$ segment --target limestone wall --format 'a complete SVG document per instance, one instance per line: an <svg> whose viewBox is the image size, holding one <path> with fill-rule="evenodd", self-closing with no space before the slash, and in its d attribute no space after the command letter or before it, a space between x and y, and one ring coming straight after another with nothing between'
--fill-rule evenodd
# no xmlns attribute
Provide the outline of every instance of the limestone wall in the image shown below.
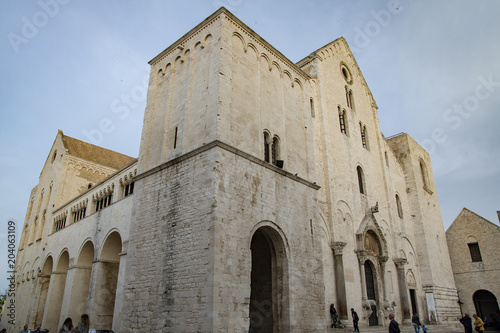
<svg viewBox="0 0 500 333"><path fill-rule="evenodd" d="M479 310L474 303L474 294L479 290L485 290L491 293L496 297L497 303L500 298L500 246L498 240L500 236L500 227L465 208L464 208L446 232L447 239L454 276L461 302L463 302L462 307L462 311L471 315ZM478 243L480 253L481 257L481 261L472 261L468 243ZM491 319L490 313L485 311L488 318ZM500 319L497 314L494 314Z"/></svg>

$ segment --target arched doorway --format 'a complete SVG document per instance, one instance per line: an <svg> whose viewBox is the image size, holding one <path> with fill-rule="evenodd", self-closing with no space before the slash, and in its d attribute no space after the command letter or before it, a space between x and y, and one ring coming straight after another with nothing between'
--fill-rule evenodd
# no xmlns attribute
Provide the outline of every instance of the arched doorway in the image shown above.
<svg viewBox="0 0 500 333"><path fill-rule="evenodd" d="M266 226L257 229L252 238L251 245L252 264L251 275L251 289L249 313L251 328L262 333L268 333L289 332L288 303L284 300L288 300L288 286L286 253L282 237L278 232L271 227Z"/></svg>
<svg viewBox="0 0 500 333"><path fill-rule="evenodd" d="M377 282L374 267L372 261L366 260L364 265L365 269L365 275L367 295L367 299L376 302L371 302L370 307L371 311L372 311L369 317L369 326L378 326L377 308L376 303L377 305Z"/></svg>
<svg viewBox="0 0 500 333"><path fill-rule="evenodd" d="M473 295L473 299L476 310L476 312L480 317L484 319L486 317L488 321L492 321L492 319L500 320L500 312L498 304L497 299L494 294L487 290L477 290Z"/></svg>

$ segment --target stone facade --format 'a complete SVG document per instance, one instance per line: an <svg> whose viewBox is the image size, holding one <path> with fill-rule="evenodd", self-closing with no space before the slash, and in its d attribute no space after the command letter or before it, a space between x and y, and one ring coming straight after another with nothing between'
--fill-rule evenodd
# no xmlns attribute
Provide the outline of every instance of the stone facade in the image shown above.
<svg viewBox="0 0 500 333"><path fill-rule="evenodd" d="M454 321L460 312L429 156L407 133L387 139L381 133L375 101L344 38L339 38L294 64L223 7L150 61L151 69L139 158L117 167L110 176L103 170L100 182L85 190L88 172L63 172L63 165L46 163L33 196L50 180L69 188L46 214L56 228L45 227L37 246L20 246L17 287L20 310L17 324L42 325L54 331L68 315L76 320L81 312L88 312L93 326L110 327L119 332L147 331L176 332L247 332L250 326L268 332L325 332L330 323L328 308L334 302L344 323L350 324L348 308L356 308L363 326L388 324L387 315L394 311L401 322L408 322L412 312L419 312L426 323ZM58 222L74 213L76 222L62 225ZM37 229L31 217L27 216L25 230ZM84 206L89 208L83 218L78 214Z"/></svg>
<svg viewBox="0 0 500 333"><path fill-rule="evenodd" d="M454 276L460 300L462 312L471 314L475 313L492 323L494 319L500 320L500 313L498 300L500 299L500 245L497 241L500 237L500 227L469 210L465 207L460 213L446 232L447 239Z"/></svg>

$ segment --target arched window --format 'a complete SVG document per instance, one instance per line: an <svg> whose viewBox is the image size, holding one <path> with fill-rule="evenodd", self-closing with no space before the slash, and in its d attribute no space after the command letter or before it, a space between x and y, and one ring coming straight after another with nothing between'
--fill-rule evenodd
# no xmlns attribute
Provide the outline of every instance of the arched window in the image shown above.
<svg viewBox="0 0 500 333"><path fill-rule="evenodd" d="M271 136L269 132L265 131L264 134L264 160L269 163L282 168L283 166L281 159L280 146L280 141L278 136L276 134L271 140Z"/></svg>
<svg viewBox="0 0 500 333"><path fill-rule="evenodd" d="M349 90L348 95L348 105L351 109L352 110L356 109L354 107L354 102L352 90Z"/></svg>
<svg viewBox="0 0 500 333"><path fill-rule="evenodd" d="M270 161L270 136L268 132L264 132L264 160L269 163Z"/></svg>
<svg viewBox="0 0 500 333"><path fill-rule="evenodd" d="M315 118L315 107L313 98L311 96L310 101L311 117L314 118Z"/></svg>
<svg viewBox="0 0 500 333"><path fill-rule="evenodd" d="M270 162L274 165L277 165L277 160L280 160L280 153L279 140L277 136L275 136L273 137L272 148L272 162Z"/></svg>
<svg viewBox="0 0 500 333"><path fill-rule="evenodd" d="M401 202L398 194L396 194L396 197L395 195L397 210L399 218L403 218L403 212Z"/></svg>
<svg viewBox="0 0 500 333"><path fill-rule="evenodd" d="M340 104L338 107L339 117L339 121L341 133L347 135L347 117L345 109L343 110L341 110Z"/></svg>
<svg viewBox="0 0 500 333"><path fill-rule="evenodd" d="M366 194L366 189L364 175L362 168L359 165L357 168L358 183L359 185L359 190L361 194Z"/></svg>

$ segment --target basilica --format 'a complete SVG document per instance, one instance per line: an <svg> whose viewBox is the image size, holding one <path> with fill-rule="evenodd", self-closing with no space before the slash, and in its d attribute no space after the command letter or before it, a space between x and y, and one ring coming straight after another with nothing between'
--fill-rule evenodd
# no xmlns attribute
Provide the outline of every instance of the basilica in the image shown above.
<svg viewBox="0 0 500 333"><path fill-rule="evenodd" d="M58 132L29 199L17 256L16 279L16 328L41 326L55 332L68 316L77 322L83 312L89 314L92 327L111 328L116 332L328 332L331 322L329 307L333 302L343 323L351 324L350 309L354 307L360 318L360 326L388 326L388 314L394 312L399 323L409 323L412 313L418 313L425 324L455 322L460 310L429 154L406 133L386 138L380 130L377 104L345 39L341 37L294 63L227 10L222 7L150 61L151 70L139 154L137 159L90 144ZM0 324L5 328L8 320L5 310Z"/></svg>

